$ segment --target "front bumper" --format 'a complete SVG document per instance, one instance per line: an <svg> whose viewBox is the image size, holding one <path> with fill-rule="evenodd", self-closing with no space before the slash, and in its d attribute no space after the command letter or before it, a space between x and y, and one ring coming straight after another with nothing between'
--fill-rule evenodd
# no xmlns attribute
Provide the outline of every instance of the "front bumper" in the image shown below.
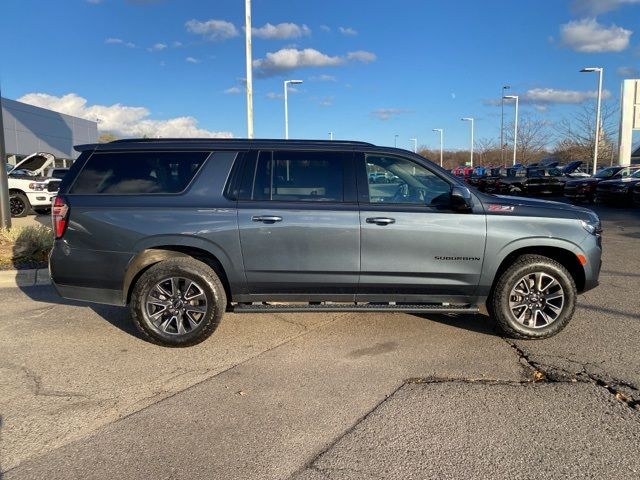
<svg viewBox="0 0 640 480"><path fill-rule="evenodd" d="M25 192L27 196L32 207L51 207L53 199L55 198L55 194L47 191L42 191L40 192Z"/></svg>

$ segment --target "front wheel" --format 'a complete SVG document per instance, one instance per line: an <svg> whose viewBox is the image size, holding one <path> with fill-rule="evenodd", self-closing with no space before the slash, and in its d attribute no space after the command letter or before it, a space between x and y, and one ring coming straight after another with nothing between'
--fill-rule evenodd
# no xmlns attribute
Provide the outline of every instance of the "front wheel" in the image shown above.
<svg viewBox="0 0 640 480"><path fill-rule="evenodd" d="M10 193L10 212L12 217L20 218L27 216L31 208L30 203L27 196L23 193L19 192Z"/></svg>
<svg viewBox="0 0 640 480"><path fill-rule="evenodd" d="M522 255L500 277L488 302L489 310L504 332L510 337L522 339L539 339L551 337L562 330L570 322L575 309L577 294L575 282L566 268L554 260L540 255Z"/></svg>
<svg viewBox="0 0 640 480"><path fill-rule="evenodd" d="M215 330L219 324L227 305L225 290L219 278L211 267L193 258L186 257L166 260L153 265L139 278L132 292L130 306L133 322L144 337L154 343L170 347L185 347L197 344L208 338Z"/></svg>

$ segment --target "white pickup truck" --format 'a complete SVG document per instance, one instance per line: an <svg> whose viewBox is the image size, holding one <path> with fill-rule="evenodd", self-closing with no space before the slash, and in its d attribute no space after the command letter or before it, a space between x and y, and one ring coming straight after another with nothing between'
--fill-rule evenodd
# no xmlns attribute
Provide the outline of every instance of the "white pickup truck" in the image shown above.
<svg viewBox="0 0 640 480"><path fill-rule="evenodd" d="M37 213L46 211L51 208L51 202L57 193L61 178L66 173L66 169L55 168L55 158L52 154L44 152L37 152L25 158L8 172L8 181L10 201L10 209L12 217L23 217L29 214L32 209Z"/></svg>

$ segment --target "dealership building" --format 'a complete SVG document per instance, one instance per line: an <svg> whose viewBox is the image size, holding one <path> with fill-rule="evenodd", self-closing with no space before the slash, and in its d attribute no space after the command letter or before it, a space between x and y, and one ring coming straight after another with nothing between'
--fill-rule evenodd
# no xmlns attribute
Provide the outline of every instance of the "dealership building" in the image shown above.
<svg viewBox="0 0 640 480"><path fill-rule="evenodd" d="M4 129L5 146L9 163L14 164L30 154L37 152L45 152L53 154L59 161L59 166L67 166L80 155L73 149L74 145L98 142L97 122L60 113L8 99L1 98Z"/></svg>

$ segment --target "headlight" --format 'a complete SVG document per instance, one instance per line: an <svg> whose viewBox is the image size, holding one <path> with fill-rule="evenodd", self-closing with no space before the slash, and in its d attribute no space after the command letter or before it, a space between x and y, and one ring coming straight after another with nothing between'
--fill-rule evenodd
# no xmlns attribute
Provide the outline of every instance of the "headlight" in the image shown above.
<svg viewBox="0 0 640 480"><path fill-rule="evenodd" d="M602 228L601 223L599 218L595 214L588 220L582 220L581 223L582 227L589 233L593 235L600 235L602 232Z"/></svg>
<svg viewBox="0 0 640 480"><path fill-rule="evenodd" d="M44 191L46 188L46 184L44 183L30 183L28 186L30 190L37 191Z"/></svg>

